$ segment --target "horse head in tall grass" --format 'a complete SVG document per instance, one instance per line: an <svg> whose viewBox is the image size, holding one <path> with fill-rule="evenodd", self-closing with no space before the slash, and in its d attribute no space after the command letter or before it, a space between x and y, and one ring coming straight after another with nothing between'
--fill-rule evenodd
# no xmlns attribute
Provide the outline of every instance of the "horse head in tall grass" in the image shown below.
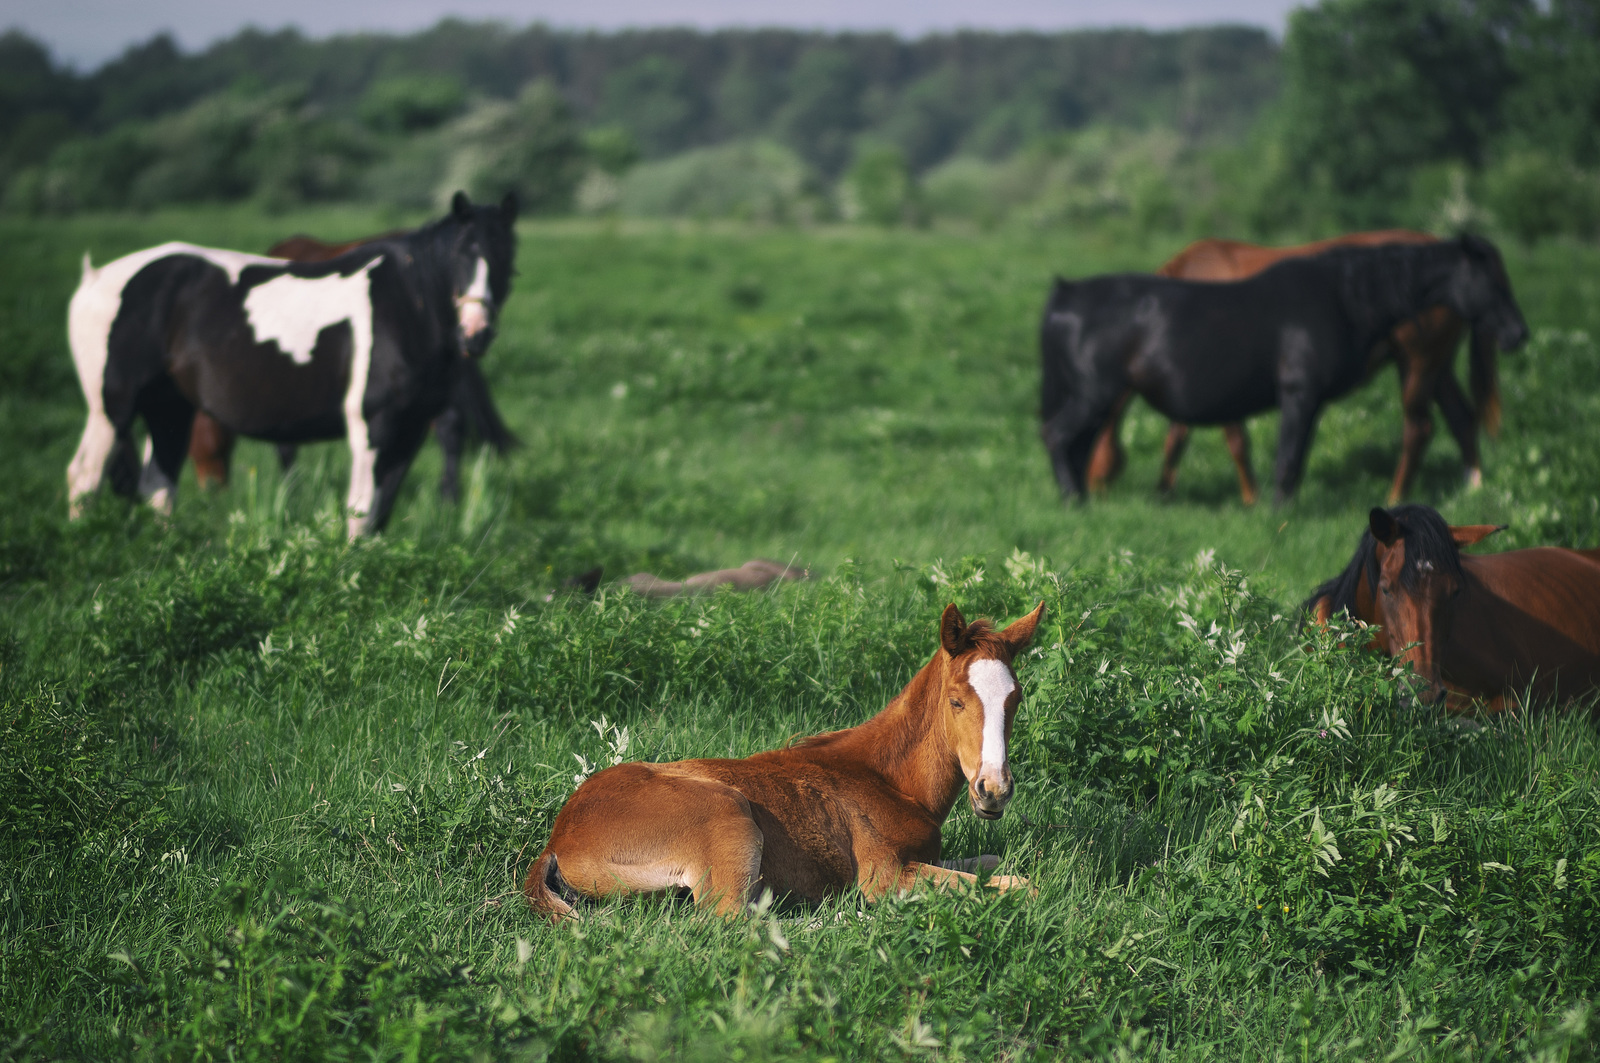
<svg viewBox="0 0 1600 1063"><path fill-rule="evenodd" d="M1346 572L1313 595L1314 611L1323 617L1341 607L1359 613L1364 588L1379 648L1408 663L1422 682L1424 698L1458 712L1481 707L1493 712L1522 697L1543 701L1581 697L1600 688L1600 551L1539 547L1482 556L1463 555L1459 548L1497 530L1495 526L1449 527L1432 508L1417 505L1371 510L1368 528Z"/></svg>
<svg viewBox="0 0 1600 1063"><path fill-rule="evenodd" d="M860 726L824 734L746 758L622 764L603 770L583 782L558 814L548 844L529 870L524 890L533 907L554 919L571 914L578 897L597 899L632 893L688 892L699 905L727 914L739 912L764 892L815 902L857 885L870 899L926 881L935 884L975 881L975 875L940 862L942 825L963 793L977 817L998 820L1015 792L1007 749L1021 694L1012 663L1032 639L1044 608L1043 604L1001 631L982 620L968 624L953 603L946 608L939 624L939 649L886 708ZM1027 884L1023 879L997 877L989 884L1003 889Z"/></svg>

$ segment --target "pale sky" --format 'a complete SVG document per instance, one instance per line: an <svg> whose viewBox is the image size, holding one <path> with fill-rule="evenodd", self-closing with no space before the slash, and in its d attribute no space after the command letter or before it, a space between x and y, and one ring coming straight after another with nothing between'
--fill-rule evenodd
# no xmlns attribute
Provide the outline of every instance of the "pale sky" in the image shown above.
<svg viewBox="0 0 1600 1063"><path fill-rule="evenodd" d="M426 28L444 17L503 21L518 27L539 21L558 27L610 29L652 26L690 26L701 28L772 26L832 30L891 30L908 37L961 28L1055 30L1116 25L1158 28L1227 22L1261 25L1280 35L1295 0L1128 0L1115 4L1071 0L815 0L799 5L790 0L271 0L0 0L0 28L20 28L49 45L58 58L86 70L159 32L170 31L186 50L195 50L250 25L271 31L292 25L313 38L351 31L410 32Z"/></svg>

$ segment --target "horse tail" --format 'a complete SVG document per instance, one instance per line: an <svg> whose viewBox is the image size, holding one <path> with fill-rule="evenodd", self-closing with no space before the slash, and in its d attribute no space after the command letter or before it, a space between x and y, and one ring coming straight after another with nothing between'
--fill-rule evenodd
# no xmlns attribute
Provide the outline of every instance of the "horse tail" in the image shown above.
<svg viewBox="0 0 1600 1063"><path fill-rule="evenodd" d="M451 404L463 415L473 431L500 454L520 445L520 441L502 420L490 394L487 384L476 361L463 358L455 378Z"/></svg>
<svg viewBox="0 0 1600 1063"><path fill-rule="evenodd" d="M1501 421L1501 404L1498 390L1497 369L1498 348L1493 338L1483 331L1475 329L1470 337L1469 350L1470 387L1480 422L1491 437L1498 438Z"/></svg>
<svg viewBox="0 0 1600 1063"><path fill-rule="evenodd" d="M573 906L562 895L571 891L559 874L557 859L553 851L546 849L531 867L524 885L524 893L533 909L553 921L558 921L575 913Z"/></svg>

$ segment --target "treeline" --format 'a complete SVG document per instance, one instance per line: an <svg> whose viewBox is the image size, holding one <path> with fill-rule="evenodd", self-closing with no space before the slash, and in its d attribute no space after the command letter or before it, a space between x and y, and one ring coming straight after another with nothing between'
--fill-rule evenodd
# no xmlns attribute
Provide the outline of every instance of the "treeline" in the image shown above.
<svg viewBox="0 0 1600 1063"><path fill-rule="evenodd" d="M1266 236L1378 225L1497 229L1528 241L1559 233L1594 236L1600 218L1600 0L1330 0L1294 13L1282 48L1260 29L932 35L912 42L884 34L663 30L596 34L447 21L414 36L354 35L311 41L296 33L247 31L189 56L160 36L85 75L57 66L42 45L14 32L0 38L0 204L11 211L44 213L252 199L268 207L342 198L431 207L457 186L490 196L514 187L533 211L754 217L781 220L840 217L890 224L953 217L980 224L1102 224Z"/></svg>

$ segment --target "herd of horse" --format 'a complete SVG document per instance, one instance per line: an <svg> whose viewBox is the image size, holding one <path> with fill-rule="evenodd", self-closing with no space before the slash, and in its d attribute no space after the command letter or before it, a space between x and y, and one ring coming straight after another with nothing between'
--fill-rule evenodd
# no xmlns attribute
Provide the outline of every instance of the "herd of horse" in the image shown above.
<svg viewBox="0 0 1600 1063"><path fill-rule="evenodd" d="M1126 465L1118 426L1135 394L1170 419L1159 486L1170 491L1191 428L1222 427L1247 505L1259 497L1243 420L1276 407L1281 415L1273 485L1279 503L1295 495L1321 410L1392 362L1399 370L1405 426L1387 509L1374 508L1347 569L1314 591L1302 612L1320 626L1342 613L1364 627L1369 647L1410 663L1419 700L1460 712L1497 712L1525 702L1582 699L1600 689L1600 551L1541 547L1473 557L1460 552L1500 530L1496 525L1450 526L1428 506L1400 505L1431 438L1435 403L1460 448L1470 486L1482 482L1476 432L1499 430L1496 355L1529 335L1498 251L1487 240L1392 230L1279 249L1212 239L1195 243L1156 272L1054 281L1040 325L1042 436L1060 491L1071 500L1101 491ZM67 477L72 514L106 480L115 492L170 511L186 453L202 483L224 484L238 435L274 442L286 468L300 443L345 438L352 457L346 512L351 537L380 531L430 426L447 455L440 493L453 500L468 432L503 451L517 442L496 410L478 363L491 341L514 274L516 199L478 206L457 192L445 217L420 228L337 245L296 236L259 255L171 242L93 267L87 255L68 313L69 342L90 413ZM744 758L619 764L585 779L563 807L523 886L529 902L552 919L572 914L576 902L628 893L679 893L720 912L741 911L764 891L815 901L855 886L870 898L924 884L1027 888L1025 878L988 875L998 859L941 860L941 827L963 792L977 817L999 818L1015 790L1007 750L1022 692L1013 665L1039 625L1044 603L1002 630L946 607L932 658L885 708L866 723ZM623 582L649 597L760 587L807 575L793 565L759 561L677 582L642 573ZM1454 377L1455 349L1470 334L1470 400ZM592 594L602 575L597 568L567 582ZM140 419L148 435L141 463L133 434Z"/></svg>

